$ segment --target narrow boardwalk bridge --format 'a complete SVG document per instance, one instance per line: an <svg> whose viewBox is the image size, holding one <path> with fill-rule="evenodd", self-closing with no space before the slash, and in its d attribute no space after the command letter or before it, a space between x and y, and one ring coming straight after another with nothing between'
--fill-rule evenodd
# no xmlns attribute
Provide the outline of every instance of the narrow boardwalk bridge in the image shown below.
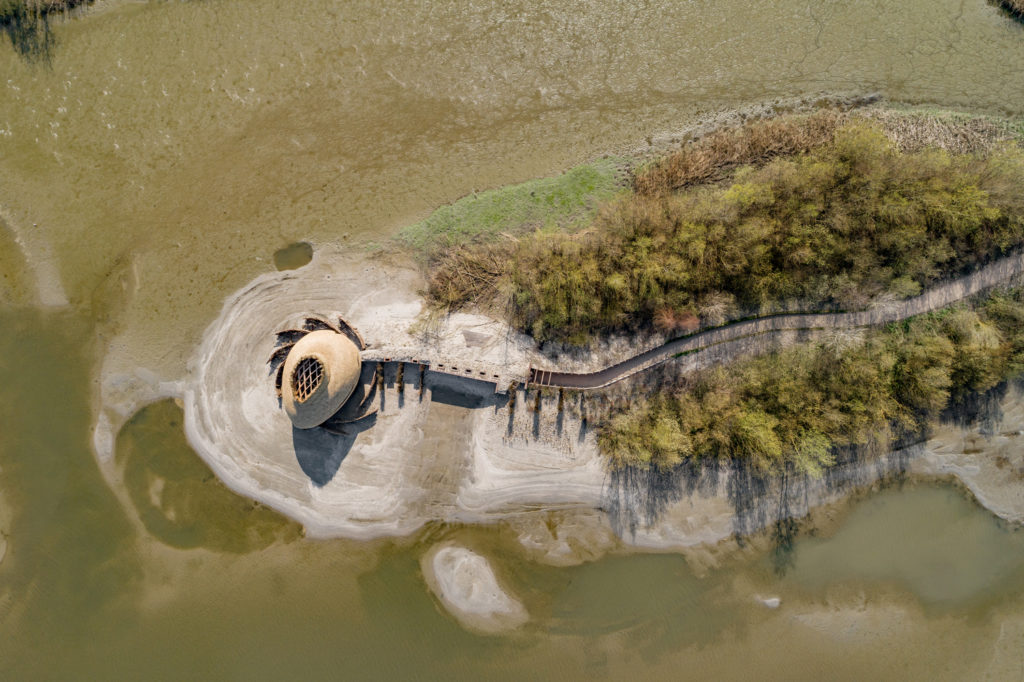
<svg viewBox="0 0 1024 682"><path fill-rule="evenodd" d="M401 362L422 365L431 371L494 384L496 392L506 393L511 385L563 388L586 390L602 388L677 357L693 354L719 345L761 335L798 331L852 329L884 325L945 307L1024 274L1024 251L998 260L972 273L933 288L916 297L862 311L834 313L783 313L737 321L677 338L601 370L588 373L572 373L517 364L496 364L438 356L424 348L368 348L361 352L362 361Z"/></svg>
<svg viewBox="0 0 1024 682"><path fill-rule="evenodd" d="M594 389L604 387L682 355L688 355L724 343L762 334L807 330L848 329L884 325L945 307L998 285L1024 273L1024 251L996 261L970 274L933 288L916 297L870 310L841 313L784 313L735 322L675 339L602 370L590 373L569 373L530 367L528 385L577 389Z"/></svg>
<svg viewBox="0 0 1024 682"><path fill-rule="evenodd" d="M364 362L400 362L421 365L434 372L495 384L495 392L505 393L513 382L521 384L526 382L530 369L525 363L521 366L513 364L498 365L486 362L461 360L437 355L422 348L368 348L359 354Z"/></svg>

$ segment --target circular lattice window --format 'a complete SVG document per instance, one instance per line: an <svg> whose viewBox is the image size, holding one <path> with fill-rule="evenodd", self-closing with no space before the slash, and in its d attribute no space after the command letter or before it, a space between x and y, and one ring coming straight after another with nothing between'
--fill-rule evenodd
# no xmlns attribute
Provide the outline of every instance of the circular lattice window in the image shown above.
<svg viewBox="0 0 1024 682"><path fill-rule="evenodd" d="M300 360L293 371L292 382L294 396L297 402L304 402L315 392L323 380L324 376L324 366L319 360L313 357L307 357Z"/></svg>

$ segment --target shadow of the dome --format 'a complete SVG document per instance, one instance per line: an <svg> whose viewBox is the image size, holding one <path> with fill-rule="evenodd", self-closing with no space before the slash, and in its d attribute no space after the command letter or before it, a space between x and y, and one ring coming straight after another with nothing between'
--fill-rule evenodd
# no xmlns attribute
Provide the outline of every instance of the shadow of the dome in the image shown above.
<svg viewBox="0 0 1024 682"><path fill-rule="evenodd" d="M333 432L322 428L304 429L293 428L293 446L299 466L316 486L322 487L332 480L357 439L359 433L368 429L374 424L375 418L371 417L346 426L344 432Z"/></svg>
<svg viewBox="0 0 1024 682"><path fill-rule="evenodd" d="M397 370L399 363L384 363L379 375L376 363L364 363L358 385L344 406L321 427L306 429L293 428L293 447L300 468L316 486L322 487L331 482L361 433L371 428L376 422L377 410L384 411L387 407L386 397L390 391L393 399L398 388L398 409L406 409L406 392L414 402L428 401L470 409L506 407L509 399L507 395L495 393L493 383L426 370L422 374L411 365L400 376ZM421 377L425 388L430 390L422 391L420 385Z"/></svg>

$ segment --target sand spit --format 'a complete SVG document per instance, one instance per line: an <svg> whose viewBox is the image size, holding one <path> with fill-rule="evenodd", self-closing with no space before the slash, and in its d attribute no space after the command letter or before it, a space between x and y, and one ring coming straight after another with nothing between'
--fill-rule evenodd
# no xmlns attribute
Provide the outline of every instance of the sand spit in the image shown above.
<svg viewBox="0 0 1024 682"><path fill-rule="evenodd" d="M466 409L465 401L496 406L505 399L494 394L494 385L472 382L452 386L458 379L432 375L420 396L418 369L411 366L404 390L400 392L393 374L378 395L378 416L371 428L346 438L319 431L294 431L275 397L266 362L273 349L275 331L300 326L305 315L342 316L361 332L369 347L414 347L425 344L438 354L499 365L524 362L530 344L500 323L475 315L455 315L410 333L409 327L421 313L418 274L411 269L360 258L318 255L310 265L299 270L264 275L230 299L204 339L185 387L186 430L191 444L229 486L303 522L311 535L365 537L407 534L430 519L483 521L500 502L485 503L475 508L462 508L456 503L460 487L473 485L464 474L476 455L471 448L480 413L490 408ZM551 477L552 469L543 452L530 455L530 467ZM373 367L364 367L365 380Z"/></svg>
<svg viewBox="0 0 1024 682"><path fill-rule="evenodd" d="M932 441L885 457L856 460L834 468L820 479L787 480L766 486L745 472L725 467L662 476L606 472L579 393L566 397L560 410L557 392L516 391L514 405L491 385L428 372L421 388L419 367L407 365L400 385L395 366L389 365L375 400L379 411L373 424L344 436L294 429L276 399L266 363L277 330L298 326L306 315L341 316L357 327L371 347L422 346L451 357L496 364L542 363L543 359L529 341L495 320L466 313L424 323L416 270L374 258L318 253L311 264L299 270L264 274L228 300L217 320L209 327L183 384L186 431L191 445L229 487L304 523L310 536L368 538L411 533L429 521L491 523L501 520L521 525L523 545L541 560L560 564L607 551L610 540L653 550L678 550L716 543L737 533L755 532L784 516L804 516L811 508L840 500L853 489L898 471L957 476L1000 516L1014 520L1024 519L1024 498L1008 474L1024 470L1013 433L1024 428L1024 415L1007 408L1003 434L1007 453L979 463L966 445L971 439L958 429L941 430ZM679 359L681 371L702 367L735 351L758 352L800 339L786 334L738 341ZM575 531L542 533L532 519L554 513ZM370 382L374 367L366 366L362 381Z"/></svg>
<svg viewBox="0 0 1024 682"><path fill-rule="evenodd" d="M495 634L515 629L527 622L529 617L525 607L500 586L494 572L486 558L462 547L448 545L433 548L421 559L421 568L428 585L449 612L466 628L489 634Z"/></svg>

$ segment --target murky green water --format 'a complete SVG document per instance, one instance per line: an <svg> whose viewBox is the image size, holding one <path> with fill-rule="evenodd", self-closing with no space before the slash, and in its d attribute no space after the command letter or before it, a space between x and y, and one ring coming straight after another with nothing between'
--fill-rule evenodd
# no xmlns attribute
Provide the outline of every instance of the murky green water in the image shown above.
<svg viewBox="0 0 1024 682"><path fill-rule="evenodd" d="M279 270L297 269L311 262L313 254L313 250L312 245L307 242L296 242L275 251L274 256L274 265Z"/></svg>
<svg viewBox="0 0 1024 682"><path fill-rule="evenodd" d="M602 154L645 145L645 138L681 128L698 113L784 98L813 100L823 93L880 93L894 100L1003 113L1024 113L1024 29L984 2L766 2L592 3L584 10L565 3L347 3L213 2L116 5L58 28L52 63L31 65L0 45L0 526L9 547L0 569L0 676L4 679L544 678L740 676L753 671L766 678L969 677L1015 669L1024 648L1023 539L946 488L887 491L860 504L832 538L800 540L782 578L762 555L734 558L700 578L680 556L617 556L568 570L531 564L501 533L440 528L398 543L308 542L294 525L227 492L186 449L174 402L159 403L133 417L117 440L115 492L101 476L89 448L96 373L108 353L171 380L179 377L197 339L227 295L259 272L302 264L303 252L274 253L284 244L337 242L359 248L467 192L547 174ZM428 542L460 533L490 555L535 618L523 634L493 639L469 635L437 607L419 576L418 558ZM780 596L779 610L763 607L757 597Z"/></svg>
<svg viewBox="0 0 1024 682"><path fill-rule="evenodd" d="M950 489L912 490L912 506L921 509L918 513L908 513L908 503L898 491L880 495L857 507L834 537L823 540L808 540L799 549L793 567L785 578L787 583L813 588L841 581L866 581L892 584L910 591L928 606L951 608L989 596L1002 598L1001 588L1020 579L1024 560L1024 531L994 523L984 513L967 513L961 496Z"/></svg>
<svg viewBox="0 0 1024 682"><path fill-rule="evenodd" d="M516 637L490 638L468 634L436 605L419 574L420 543L311 542L298 539L293 525L225 490L185 447L180 434L180 410L169 400L147 408L126 425L117 442L130 500L145 527L138 530L100 477L87 446L85 348L80 347L85 323L69 315L3 314L0 382L20 399L1 410L4 499L14 512L9 531L10 552L0 570L0 666L6 679L180 679L184 678L277 679L301 673L305 679L388 679L411 677L589 679L596 676L618 677L632 670L668 675L680 666L702 674L736 676L755 669L769 678L812 678L821 665L848 665L849 679L875 673L929 672L953 678L985 668L988 652L1024 602L1024 533L1006 529L952 488L924 486L883 491L858 503L832 538L798 540L784 576L760 553L734 557L701 577L678 555L616 556L569 569L530 564L506 539L470 529L431 529L425 542L457 537L493 557L510 586L525 599L534 621ZM895 660L864 653L882 647L907 650ZM958 648L934 651L926 647L948 636ZM757 599L780 596L782 607L768 610ZM148 496L156 480L162 483L158 499ZM851 626L865 641L848 642Z"/></svg>

